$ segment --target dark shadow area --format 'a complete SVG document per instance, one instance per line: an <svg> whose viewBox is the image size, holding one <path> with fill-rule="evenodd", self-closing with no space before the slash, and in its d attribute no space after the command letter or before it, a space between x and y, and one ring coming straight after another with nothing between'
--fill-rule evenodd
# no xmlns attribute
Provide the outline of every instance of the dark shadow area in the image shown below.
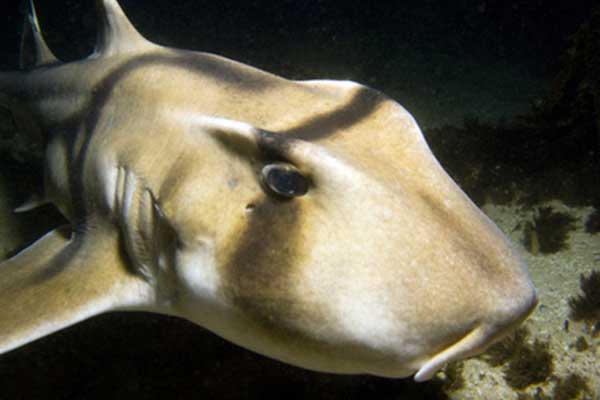
<svg viewBox="0 0 600 400"><path fill-rule="evenodd" d="M11 115L5 110L0 108L0 192L3 197L2 202L11 209L15 209L33 197L43 194L43 152L41 144L34 139L25 135L15 125ZM63 225L67 222L54 206L48 204L14 216L21 222L10 229L11 241L22 243L22 247L10 249L6 256L11 256L15 254L22 248L30 244L56 226Z"/></svg>
<svg viewBox="0 0 600 400"><path fill-rule="evenodd" d="M552 81L549 93L541 100L533 104L529 113L509 121L501 121L496 124L483 123L475 119L465 119L463 127L447 127L428 131L428 137L433 151L452 176L477 204L489 202L502 204L512 202L529 205L552 199L559 199L569 205L600 205L600 78L600 9L596 9L588 20L582 24L570 38L570 46L562 58L561 68Z"/></svg>
<svg viewBox="0 0 600 400"><path fill-rule="evenodd" d="M142 313L117 313L100 316L6 354L0 357L0 385L3 399L108 399L192 399L203 398L226 399L261 399L268 398L303 399L412 399L448 399L444 391L460 387L460 370L454 370L451 381L443 382L439 380L418 384L410 379L386 379L367 376L345 376L316 373L289 366L255 354L235 346L200 328L181 319Z"/></svg>

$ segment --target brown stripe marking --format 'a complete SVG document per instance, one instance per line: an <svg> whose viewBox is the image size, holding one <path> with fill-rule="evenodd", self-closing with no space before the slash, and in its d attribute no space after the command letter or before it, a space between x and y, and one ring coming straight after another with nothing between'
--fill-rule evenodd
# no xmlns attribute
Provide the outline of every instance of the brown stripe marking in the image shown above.
<svg viewBox="0 0 600 400"><path fill-rule="evenodd" d="M296 275L301 265L299 261L305 259L304 250L305 246L300 215L302 208L298 200L281 200L269 197L265 197L254 204L253 210L248 216L247 224L240 235L232 240L226 248L236 247L225 261L221 275L224 283L223 294L234 306L247 315L260 327L274 333L291 333L295 330L293 326L302 321L303 308L301 299L296 298L295 289Z"/></svg>
<svg viewBox="0 0 600 400"><path fill-rule="evenodd" d="M377 108L382 103L388 99L378 91L365 87L358 87L356 92L348 102L342 106L330 112L313 117L306 120L300 125L282 132L280 132L295 138L310 141L315 141L323 139L333 135L338 132L348 128L357 123L369 117Z"/></svg>

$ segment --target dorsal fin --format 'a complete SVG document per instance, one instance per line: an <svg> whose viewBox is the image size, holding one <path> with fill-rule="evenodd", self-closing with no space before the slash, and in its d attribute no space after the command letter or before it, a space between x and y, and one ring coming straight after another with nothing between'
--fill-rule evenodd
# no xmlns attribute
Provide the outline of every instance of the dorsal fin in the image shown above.
<svg viewBox="0 0 600 400"><path fill-rule="evenodd" d="M116 0L97 0L100 13L98 35L94 53L99 56L107 56L122 53L138 51L152 46L152 43L146 40L135 28L131 23Z"/></svg>
<svg viewBox="0 0 600 400"><path fill-rule="evenodd" d="M27 7L21 40L20 67L23 69L27 69L55 63L59 61L47 45L41 32L33 0L27 1Z"/></svg>

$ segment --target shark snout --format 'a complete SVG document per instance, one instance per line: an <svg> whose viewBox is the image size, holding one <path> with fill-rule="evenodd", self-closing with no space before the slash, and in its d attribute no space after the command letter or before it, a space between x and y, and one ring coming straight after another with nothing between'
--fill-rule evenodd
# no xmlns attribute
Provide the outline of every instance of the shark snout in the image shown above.
<svg viewBox="0 0 600 400"><path fill-rule="evenodd" d="M517 285L510 290L504 292L502 298L497 301L497 309L489 313L490 319L496 326L496 333L493 339L495 341L503 337L514 329L524 321L534 310L538 303L538 293L528 273L524 269L521 277Z"/></svg>
<svg viewBox="0 0 600 400"><path fill-rule="evenodd" d="M448 363L461 360L484 352L488 347L502 339L515 330L534 310L538 302L537 292L533 285L529 285L523 292L512 298L510 307L501 306L495 315L497 319L493 318L483 321L461 338L430 358L421 365L414 377L415 381L420 382L431 379L435 374ZM489 316L494 316L493 312Z"/></svg>

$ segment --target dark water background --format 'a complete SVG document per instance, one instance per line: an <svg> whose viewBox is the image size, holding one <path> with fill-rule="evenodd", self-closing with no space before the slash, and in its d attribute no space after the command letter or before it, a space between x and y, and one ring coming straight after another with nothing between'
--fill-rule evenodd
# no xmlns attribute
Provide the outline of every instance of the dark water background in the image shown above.
<svg viewBox="0 0 600 400"><path fill-rule="evenodd" d="M538 0L506 1L399 1L395 2L321 1L144 1L122 0L121 4L139 30L149 39L165 45L217 53L293 79L324 78L351 79L377 87L400 101L426 126L460 122L464 114L493 119L525 111L530 100L544 92L544 83L555 74L570 35L589 14L593 1L551 2ZM138 314L109 314L91 320L0 357L0 399L181 398L257 399L269 395L289 399L356 399L368 397L380 399L445 398L446 388L441 380L417 386L409 381L361 377L341 377L304 371L258 356L229 344L191 324L171 318ZM81 59L92 50L95 31L94 1L38 0L39 15L50 45L63 60ZM19 2L3 2L0 8L0 68L11 69L17 65L19 33L23 22Z"/></svg>

